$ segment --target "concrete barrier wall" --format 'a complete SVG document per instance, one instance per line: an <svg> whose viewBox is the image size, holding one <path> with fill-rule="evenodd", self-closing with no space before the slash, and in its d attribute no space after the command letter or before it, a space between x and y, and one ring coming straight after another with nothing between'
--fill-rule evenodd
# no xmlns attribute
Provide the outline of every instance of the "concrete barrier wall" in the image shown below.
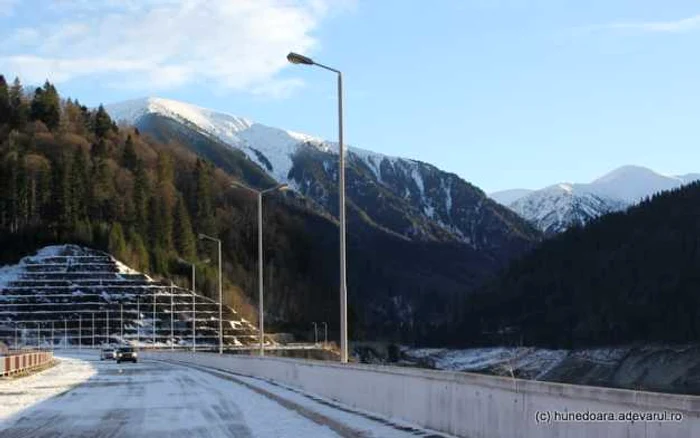
<svg viewBox="0 0 700 438"><path fill-rule="evenodd" d="M165 352L144 353L147 358L177 360L227 370L244 375L263 378L338 401L353 407L404 420L424 427L459 436L472 438L533 437L581 438L586 437L633 438L685 438L700 437L700 397L664 394L503 378L476 374L357 364L349 364L304 360L207 353ZM557 421L556 412L570 415L592 413L613 415L616 421L591 421L584 418ZM667 421L628 420L632 414L650 412L665 416ZM618 421L621 414L624 421Z"/></svg>
<svg viewBox="0 0 700 438"><path fill-rule="evenodd" d="M24 371L28 371L42 366L53 360L53 353L46 351L35 351L37 352L13 353L0 356L0 376L7 376Z"/></svg>

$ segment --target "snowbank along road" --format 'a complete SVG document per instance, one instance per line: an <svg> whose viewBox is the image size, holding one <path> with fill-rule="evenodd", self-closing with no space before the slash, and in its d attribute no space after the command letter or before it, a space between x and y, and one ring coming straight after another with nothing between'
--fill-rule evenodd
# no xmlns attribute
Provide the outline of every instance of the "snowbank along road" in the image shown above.
<svg viewBox="0 0 700 438"><path fill-rule="evenodd" d="M57 367L23 380L0 382L0 434L3 438L20 437L169 437L173 436L200 437L322 437L352 436L371 437L445 437L439 434L347 409L308 395L301 394L253 379L239 377L203 368L195 368L159 361L145 361L135 364L117 364L112 361L100 362L98 352L76 353L62 357L57 354L61 362Z"/></svg>

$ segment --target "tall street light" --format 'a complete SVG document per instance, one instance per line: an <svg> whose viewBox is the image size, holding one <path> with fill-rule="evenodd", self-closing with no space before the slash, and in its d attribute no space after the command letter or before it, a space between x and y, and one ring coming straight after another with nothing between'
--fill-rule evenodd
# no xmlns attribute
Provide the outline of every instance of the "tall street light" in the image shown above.
<svg viewBox="0 0 700 438"><path fill-rule="evenodd" d="M190 265L191 269L191 281L192 303L192 352L196 351L196 269L195 264L181 258L178 258L178 261L183 264Z"/></svg>
<svg viewBox="0 0 700 438"><path fill-rule="evenodd" d="M219 354L223 354L223 342L222 305L222 259L221 244L221 240L201 233L198 236L201 241L205 239L214 242L218 243L218 269L219 273L218 277L219 297Z"/></svg>
<svg viewBox="0 0 700 438"><path fill-rule="evenodd" d="M339 140L339 210L340 232L340 305L341 309L340 322L340 334L341 362L346 363L348 359L347 305L347 286L346 263L346 229L345 206L345 164L343 137L343 117L342 84L342 73L338 70L322 64L318 63L307 57L293 52L290 52L287 56L287 60L294 64L310 65L319 67L337 74L338 114Z"/></svg>
<svg viewBox="0 0 700 438"><path fill-rule="evenodd" d="M232 186L240 187L256 194L258 202L258 265L259 281L258 283L259 289L259 355L264 356L264 312L263 289L263 243L262 200L264 195L270 193L278 191L284 191L288 189L288 184L279 184L273 187L261 191L252 188L240 182L233 182Z"/></svg>
<svg viewBox="0 0 700 438"><path fill-rule="evenodd" d="M174 350L174 317L173 319L174 313L174 294L173 283L171 280L170 287L170 302L171 300L170 307L170 338L171 350Z"/></svg>

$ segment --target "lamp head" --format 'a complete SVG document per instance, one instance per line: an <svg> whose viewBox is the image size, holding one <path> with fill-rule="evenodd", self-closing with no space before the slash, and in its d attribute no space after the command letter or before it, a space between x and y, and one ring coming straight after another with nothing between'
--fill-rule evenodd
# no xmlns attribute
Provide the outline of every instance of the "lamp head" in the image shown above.
<svg viewBox="0 0 700 438"><path fill-rule="evenodd" d="M302 55L292 52L291 52L287 55L287 59L290 63L297 64L313 65L315 63L312 59Z"/></svg>

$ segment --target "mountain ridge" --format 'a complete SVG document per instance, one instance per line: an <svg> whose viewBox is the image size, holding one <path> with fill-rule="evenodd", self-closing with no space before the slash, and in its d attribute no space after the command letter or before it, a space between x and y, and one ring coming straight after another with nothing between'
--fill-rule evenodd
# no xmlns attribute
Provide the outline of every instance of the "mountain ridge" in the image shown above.
<svg viewBox="0 0 700 438"><path fill-rule="evenodd" d="M525 192L518 189L495 192L490 194L493 199L505 205L532 223L547 235L559 233L574 225L583 225L604 214L623 210L655 194L675 189L699 179L700 174L691 173L678 176L664 175L642 166L624 165L612 170L588 183L557 183L538 190Z"/></svg>
<svg viewBox="0 0 700 438"><path fill-rule="evenodd" d="M452 241L491 251L507 246L508 242L494 241L491 229L508 240L519 240L522 235L529 239L537 238L536 233L519 218L486 197L484 192L456 175L441 170L430 164L415 160L390 156L349 145L347 149L346 186L350 209L381 227L405 238L429 241ZM337 192L337 143L323 140L315 136L264 125L243 117L236 116L173 100L151 97L104 106L113 118L149 130L145 118L161 117L179 123L245 154L247 158L277 183L286 183L294 190L318 203L331 213L337 211L337 198L332 193ZM487 223L480 224L480 216L488 216ZM519 229L512 234L509 229Z"/></svg>

